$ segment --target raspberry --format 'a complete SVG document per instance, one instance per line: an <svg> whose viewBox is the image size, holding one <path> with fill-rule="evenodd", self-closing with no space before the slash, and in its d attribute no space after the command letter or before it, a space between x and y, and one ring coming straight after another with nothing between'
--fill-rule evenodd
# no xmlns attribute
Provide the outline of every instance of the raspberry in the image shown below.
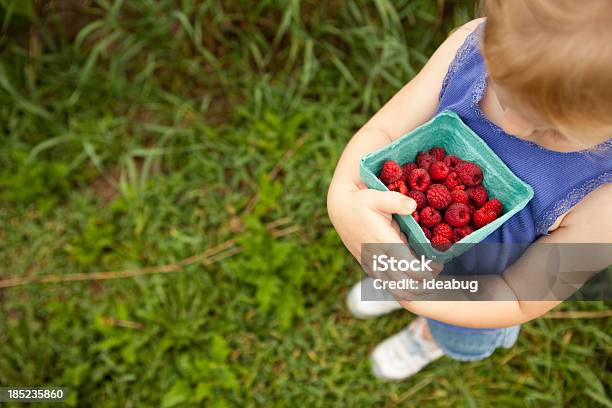
<svg viewBox="0 0 612 408"><path fill-rule="evenodd" d="M390 184L400 179L402 175L402 169L399 164L392 160L389 160L384 163L382 168L379 174L379 177L383 182L386 185Z"/></svg>
<svg viewBox="0 0 612 408"><path fill-rule="evenodd" d="M461 184L457 172L453 171L451 171L446 178L443 183L450 191L454 190L457 186Z"/></svg>
<svg viewBox="0 0 612 408"><path fill-rule="evenodd" d="M442 217L439 211L430 207L426 207L421 210L420 215L421 225L428 228L432 228L441 223Z"/></svg>
<svg viewBox="0 0 612 408"><path fill-rule="evenodd" d="M412 170L413 170L419 167L414 163L410 162L405 164L401 166L402 170L402 174L401 179L407 183L408 182L408 178Z"/></svg>
<svg viewBox="0 0 612 408"><path fill-rule="evenodd" d="M482 171L479 166L474 163L466 161L460 161L454 168L458 175L461 182L467 186L475 186L481 183L483 176Z"/></svg>
<svg viewBox="0 0 612 408"><path fill-rule="evenodd" d="M451 196L451 203L459 203L468 204L469 200L468 194L465 191L461 190L454 190L450 192Z"/></svg>
<svg viewBox="0 0 612 408"><path fill-rule="evenodd" d="M434 227L433 232L432 232L434 236L440 236L446 238L450 241L453 239L453 230L448 224L444 223L441 223Z"/></svg>
<svg viewBox="0 0 612 408"><path fill-rule="evenodd" d="M399 180L395 183L398 185L398 189L397 191L404 195L406 195L409 193L409 189L408 188L403 180Z"/></svg>
<svg viewBox="0 0 612 408"><path fill-rule="evenodd" d="M432 236L432 234L429 228L425 227L421 227L427 239L430 240Z"/></svg>
<svg viewBox="0 0 612 408"><path fill-rule="evenodd" d="M429 173L431 178L435 180L442 180L446 178L449 174L450 173L450 169L442 162L441 161L437 161L432 164L429 169Z"/></svg>
<svg viewBox="0 0 612 408"><path fill-rule="evenodd" d="M450 168L454 168L460 161L460 160L457 156L451 155L449 155L444 158L444 163Z"/></svg>
<svg viewBox="0 0 612 408"><path fill-rule="evenodd" d="M455 242L460 241L475 230L493 222L503 211L503 204L496 198L488 199L488 193L483 184L483 170L475 163L463 160L454 155L447 155L443 147L437 146L417 154L415 161L406 163L400 166L396 161L390 160L384 162L378 176L391 191L396 191L413 199L416 204L416 210L412 213L412 217L422 229L424 234L434 248L445 251Z"/></svg>
<svg viewBox="0 0 612 408"><path fill-rule="evenodd" d="M465 204L459 203L453 203L447 208L445 215L445 220L448 225L455 227L461 227L467 224L470 220L470 211L469 207Z"/></svg>
<svg viewBox="0 0 612 408"><path fill-rule="evenodd" d="M411 191L406 195L409 197L413 199L417 204L417 209L421 209L425 206L427 201L426 198L425 194L419 191Z"/></svg>
<svg viewBox="0 0 612 408"><path fill-rule="evenodd" d="M494 198L492 198L484 204L481 208L493 211L496 215L496 217L500 215L503 209L503 205L502 204L498 199Z"/></svg>
<svg viewBox="0 0 612 408"><path fill-rule="evenodd" d="M468 225L464 225L466 226L454 228L453 231L453 242L457 242L473 232L473 229Z"/></svg>
<svg viewBox="0 0 612 408"><path fill-rule="evenodd" d="M429 150L429 154L434 157L437 161L443 161L445 158L446 153L444 148L440 147L434 147Z"/></svg>
<svg viewBox="0 0 612 408"><path fill-rule="evenodd" d="M430 179L429 175L425 169L419 168L412 171L409 176L409 186L411 190L423 192L426 191L430 183Z"/></svg>
<svg viewBox="0 0 612 408"><path fill-rule="evenodd" d="M398 180L388 185L387 184L387 188L392 191L396 191L401 193L402 194L406 195L410 192L408 188L403 180Z"/></svg>
<svg viewBox="0 0 612 408"><path fill-rule="evenodd" d="M465 190L467 194L469 199L469 203L473 205L478 208L484 205L487 201L487 192L484 186L480 185L474 187L470 187Z"/></svg>
<svg viewBox="0 0 612 408"><path fill-rule="evenodd" d="M431 239L431 243L434 248L440 251L444 251L448 250L451 246L452 244L450 240L445 237L440 236L438 235L434 235Z"/></svg>
<svg viewBox="0 0 612 408"><path fill-rule="evenodd" d="M480 228L488 224L496 219L497 215L491 210L486 208L482 208L475 211L473 216L474 224L476 228Z"/></svg>
<svg viewBox="0 0 612 408"><path fill-rule="evenodd" d="M428 154L429 153L422 152L417 155L416 160L418 167L429 171L429 167L436 161L434 157Z"/></svg>
<svg viewBox="0 0 612 408"><path fill-rule="evenodd" d="M451 202L451 196L449 191L444 185L440 184L432 184L427 191L426 196L427 196L427 200L430 206L435 209L442 209L447 207Z"/></svg>

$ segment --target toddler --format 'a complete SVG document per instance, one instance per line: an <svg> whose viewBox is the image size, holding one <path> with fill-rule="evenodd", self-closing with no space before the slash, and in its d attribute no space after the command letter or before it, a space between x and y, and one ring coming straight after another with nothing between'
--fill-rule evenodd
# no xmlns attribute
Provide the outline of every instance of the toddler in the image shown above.
<svg viewBox="0 0 612 408"><path fill-rule="evenodd" d="M359 178L359 161L362 156L391 142L445 110L452 110L485 141L516 175L533 187L535 195L528 205L484 240L488 243L612 243L612 64L612 2L605 0L578 2L574 0L490 0L485 3L485 19L474 20L457 29L436 51L418 75L402 88L354 135L339 160L328 194L328 211L332 222L349 251L359 260L362 243L383 243L406 242L391 214L412 214L417 204L399 192L368 190ZM499 347L511 347L516 341L521 324L542 315L557 305L560 301L447 302L401 301L361 301L361 286L368 281L358 284L349 292L348 305L353 314L362 318L375 317L403 307L419 316L407 328L378 345L371 356L374 375L388 379L406 379L442 355L464 361L485 359ZM528 250L517 260L507 260L496 266L505 285L511 290L516 282L530 278L525 266ZM445 266L444 272L454 267L452 262Z"/></svg>

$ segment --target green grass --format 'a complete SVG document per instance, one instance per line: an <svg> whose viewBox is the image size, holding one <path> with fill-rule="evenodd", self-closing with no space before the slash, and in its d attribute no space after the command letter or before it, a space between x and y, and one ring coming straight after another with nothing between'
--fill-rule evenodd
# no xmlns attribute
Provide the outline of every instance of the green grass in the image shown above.
<svg viewBox="0 0 612 408"><path fill-rule="evenodd" d="M370 377L367 355L375 344L400 329L412 318L407 312L365 322L351 318L343 303L347 289L361 273L337 237L326 216L325 195L336 160L353 131L416 72L452 28L474 16L473 3L417 0L359 2L100 0L70 15L62 1L40 4L31 22L16 17L1 35L0 86L0 241L1 277L82 273L171 264L233 238L241 251L212 264L194 263L178 273L107 281L24 286L0 291L0 385L61 385L69 388L69 406L231 406L235 405L376 406L386 405L545 406L611 406L611 319L536 320L525 325L517 346L478 363L460 363L444 358L410 380L398 383L382 383ZM565 304L567 310L605 310L605 303ZM281 221L285 236L274 236L265 225Z"/></svg>

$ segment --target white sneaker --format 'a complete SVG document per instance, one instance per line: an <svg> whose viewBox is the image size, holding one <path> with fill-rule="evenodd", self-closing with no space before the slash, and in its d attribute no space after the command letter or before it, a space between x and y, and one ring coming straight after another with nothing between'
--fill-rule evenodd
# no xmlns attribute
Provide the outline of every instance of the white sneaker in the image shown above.
<svg viewBox="0 0 612 408"><path fill-rule="evenodd" d="M423 336L423 331L424 327L427 323L425 319L421 317L417 317L410 325L400 332L380 343L371 354L370 358L372 366L372 372L375 377L388 380L400 380L408 378L418 372L429 363L441 357L444 353L433 340L426 340Z"/></svg>
<svg viewBox="0 0 612 408"><path fill-rule="evenodd" d="M394 300L392 296L386 292L374 289L372 278L367 277L360 281L352 287L347 296L347 305L349 310L353 316L362 319L368 319L384 315L403 308L398 302ZM364 298L373 300L362 300Z"/></svg>

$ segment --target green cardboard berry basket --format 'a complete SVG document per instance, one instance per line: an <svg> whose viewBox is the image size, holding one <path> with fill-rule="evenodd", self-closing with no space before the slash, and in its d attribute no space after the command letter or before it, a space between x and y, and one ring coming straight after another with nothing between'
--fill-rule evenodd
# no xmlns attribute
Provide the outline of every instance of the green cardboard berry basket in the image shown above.
<svg viewBox="0 0 612 408"><path fill-rule="evenodd" d="M399 225L402 232L408 237L411 247L417 255L424 255L439 262L447 262L463 253L484 239L524 207L532 198L534 193L532 187L518 178L488 146L485 142L466 125L462 121L456 113L447 110L442 112L428 122L388 145L363 157L360 164L360 174L364 183L370 188L382 191L388 191L387 187L381 182L377 176L384 162L388 160L394 160L401 164L415 161L417 153L440 145L447 153L478 164L483 170L483 183L491 197L499 199L505 208L503 214L494 221L470 234L444 252L436 250L425 236L421 228L411 216L393 215Z"/></svg>

